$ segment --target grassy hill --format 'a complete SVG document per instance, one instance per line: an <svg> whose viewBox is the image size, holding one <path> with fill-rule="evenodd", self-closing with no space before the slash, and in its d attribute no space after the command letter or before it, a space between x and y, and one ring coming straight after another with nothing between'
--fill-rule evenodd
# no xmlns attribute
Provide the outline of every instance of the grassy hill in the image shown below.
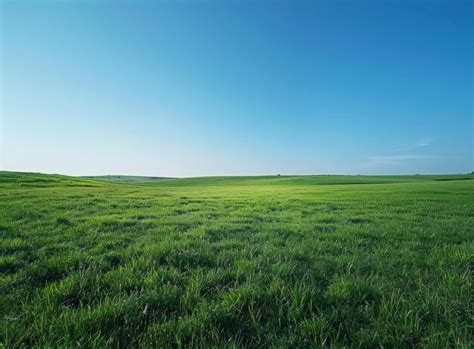
<svg viewBox="0 0 474 349"><path fill-rule="evenodd" d="M139 184L137 183L145 183L154 182L167 179L171 179L167 177L143 176L120 175L105 175L101 176L88 176L83 178L110 181L126 182Z"/></svg>
<svg viewBox="0 0 474 349"><path fill-rule="evenodd" d="M153 183L161 186L176 186L180 187L189 186L216 186L220 185L229 186L241 185L246 186L250 186L299 185L316 185L371 184L405 183L409 182L430 181L461 180L474 180L474 175L441 175L435 176L431 175L395 176L355 176L333 175L307 175L303 176L252 176L206 177L184 178L173 178L158 182Z"/></svg>
<svg viewBox="0 0 474 349"><path fill-rule="evenodd" d="M471 347L473 343L472 271L474 261L474 176L301 176L211 177L182 179L88 178L22 173L0 172L0 341L6 347L74 347L315 347Z"/></svg>

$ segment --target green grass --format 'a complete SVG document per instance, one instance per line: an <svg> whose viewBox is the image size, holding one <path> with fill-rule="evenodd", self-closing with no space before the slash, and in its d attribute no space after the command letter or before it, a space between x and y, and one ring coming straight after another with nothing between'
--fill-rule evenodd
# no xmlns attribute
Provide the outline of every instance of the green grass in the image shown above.
<svg viewBox="0 0 474 349"><path fill-rule="evenodd" d="M287 176L168 179L152 181L74 178L64 176L0 172L0 341L6 347L258 347L302 347L472 348L474 341L472 274L474 263L474 176Z"/></svg>
<svg viewBox="0 0 474 349"><path fill-rule="evenodd" d="M171 178L163 177L157 177L141 176L119 175L106 175L102 176L93 176L83 177L85 178L101 180L109 181L113 181L126 182L133 183L154 182L161 180L168 179L170 179Z"/></svg>

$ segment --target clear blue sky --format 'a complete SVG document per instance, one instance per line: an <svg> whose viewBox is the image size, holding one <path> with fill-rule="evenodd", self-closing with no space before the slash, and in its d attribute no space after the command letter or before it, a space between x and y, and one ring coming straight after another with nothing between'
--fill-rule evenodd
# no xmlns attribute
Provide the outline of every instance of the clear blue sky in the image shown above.
<svg viewBox="0 0 474 349"><path fill-rule="evenodd" d="M150 2L74 1L2 1L1 6L1 167L5 170L33 171L79 175L122 174L169 176L338 173L343 174L463 173L474 170L473 149L473 6L471 1L177 1Z"/></svg>

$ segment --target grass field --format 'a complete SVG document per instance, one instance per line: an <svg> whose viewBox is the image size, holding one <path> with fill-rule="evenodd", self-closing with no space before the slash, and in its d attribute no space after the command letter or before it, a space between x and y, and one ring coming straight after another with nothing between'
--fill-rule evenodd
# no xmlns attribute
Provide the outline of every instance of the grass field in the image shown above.
<svg viewBox="0 0 474 349"><path fill-rule="evenodd" d="M220 177L177 179L76 178L62 176L0 172L0 312L1 341L5 347L138 347L302 347L472 348L474 341L472 272L474 265L474 176L316 176Z"/></svg>

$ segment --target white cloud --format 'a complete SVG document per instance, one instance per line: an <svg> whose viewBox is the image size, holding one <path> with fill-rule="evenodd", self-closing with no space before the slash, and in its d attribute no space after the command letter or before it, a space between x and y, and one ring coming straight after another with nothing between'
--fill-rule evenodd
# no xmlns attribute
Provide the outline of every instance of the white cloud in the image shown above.
<svg viewBox="0 0 474 349"><path fill-rule="evenodd" d="M431 145L434 141L435 140L429 137L425 137L420 139L413 145L418 148L425 147Z"/></svg>
<svg viewBox="0 0 474 349"><path fill-rule="evenodd" d="M380 156L370 156L368 160L374 163L394 164L403 162L407 161L422 160L436 159L440 159L441 157L435 155L419 154L406 154L402 155L398 155Z"/></svg>
<svg viewBox="0 0 474 349"><path fill-rule="evenodd" d="M414 142L412 145L399 149L400 151L404 151L413 150L430 146L434 141L434 139L430 137L423 137Z"/></svg>

